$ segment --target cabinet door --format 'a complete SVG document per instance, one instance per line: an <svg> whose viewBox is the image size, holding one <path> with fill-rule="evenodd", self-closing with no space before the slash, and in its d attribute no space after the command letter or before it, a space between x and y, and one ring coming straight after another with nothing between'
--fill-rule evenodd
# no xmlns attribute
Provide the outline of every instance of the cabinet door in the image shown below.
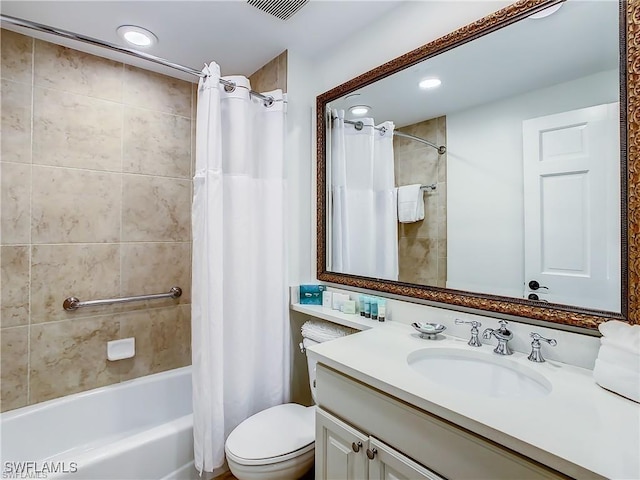
<svg viewBox="0 0 640 480"><path fill-rule="evenodd" d="M362 433L317 407L316 412L315 480L363 480L367 478L368 472L368 463L365 451L368 445L368 437Z"/></svg>
<svg viewBox="0 0 640 480"><path fill-rule="evenodd" d="M373 437L369 438L369 448L371 453L375 453L374 457L369 464L369 480L443 480L441 477L380 441Z"/></svg>

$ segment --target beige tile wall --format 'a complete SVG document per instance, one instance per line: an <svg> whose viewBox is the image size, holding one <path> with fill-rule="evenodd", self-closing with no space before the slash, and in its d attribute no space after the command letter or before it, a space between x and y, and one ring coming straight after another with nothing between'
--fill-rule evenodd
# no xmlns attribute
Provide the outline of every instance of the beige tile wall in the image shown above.
<svg viewBox="0 0 640 480"><path fill-rule="evenodd" d="M191 186L194 86L185 82L2 30L1 97L1 270L0 297L1 410L8 410L77 392L190 364ZM64 311L61 302L70 294L84 300L168 291L175 284L185 291L181 299ZM112 363L106 360L107 341L135 336L137 352L135 358Z"/></svg>
<svg viewBox="0 0 640 480"><path fill-rule="evenodd" d="M287 64L288 56L286 50L267 63L249 77L251 86L254 91L263 92L271 91L280 88L283 92L287 91Z"/></svg>
<svg viewBox="0 0 640 480"><path fill-rule="evenodd" d="M399 256L399 281L441 287L446 287L447 242L446 229L446 154L440 155L430 146L403 137L394 137L395 174L397 186L419 183L429 185L437 183L437 190L424 192L425 212L425 219L419 222L404 224L400 223L398 228ZM400 128L399 131L419 137L440 145L446 145L446 118L444 116Z"/></svg>

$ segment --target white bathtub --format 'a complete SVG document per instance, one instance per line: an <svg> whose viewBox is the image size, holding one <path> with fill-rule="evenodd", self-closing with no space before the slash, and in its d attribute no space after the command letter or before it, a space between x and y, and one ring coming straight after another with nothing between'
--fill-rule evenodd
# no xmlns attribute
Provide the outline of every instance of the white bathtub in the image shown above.
<svg viewBox="0 0 640 480"><path fill-rule="evenodd" d="M46 478L30 472L47 472L46 479L88 480L92 479L129 480L194 479L193 457L191 367L182 368L76 394L7 412L0 415L2 469L4 479L8 472L22 469L23 473L13 478Z"/></svg>

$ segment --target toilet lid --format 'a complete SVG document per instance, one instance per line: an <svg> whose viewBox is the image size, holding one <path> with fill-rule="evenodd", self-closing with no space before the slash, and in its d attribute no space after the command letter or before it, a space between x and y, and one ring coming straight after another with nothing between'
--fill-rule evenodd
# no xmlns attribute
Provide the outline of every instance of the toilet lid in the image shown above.
<svg viewBox="0 0 640 480"><path fill-rule="evenodd" d="M276 406L260 412L245 420L232 431L226 442L226 451L238 460L258 460L284 456L308 446L314 442L315 428L315 408L290 403Z"/></svg>

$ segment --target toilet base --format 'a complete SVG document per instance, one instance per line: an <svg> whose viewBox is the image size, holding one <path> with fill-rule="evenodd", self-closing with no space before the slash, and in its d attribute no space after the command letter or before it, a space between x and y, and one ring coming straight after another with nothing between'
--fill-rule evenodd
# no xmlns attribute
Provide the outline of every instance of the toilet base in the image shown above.
<svg viewBox="0 0 640 480"><path fill-rule="evenodd" d="M265 465L243 465L236 462L229 458L227 458L228 465L233 475L239 480L297 480L303 477L312 467L314 463L315 450L312 449L298 456L281 462L272 463Z"/></svg>

